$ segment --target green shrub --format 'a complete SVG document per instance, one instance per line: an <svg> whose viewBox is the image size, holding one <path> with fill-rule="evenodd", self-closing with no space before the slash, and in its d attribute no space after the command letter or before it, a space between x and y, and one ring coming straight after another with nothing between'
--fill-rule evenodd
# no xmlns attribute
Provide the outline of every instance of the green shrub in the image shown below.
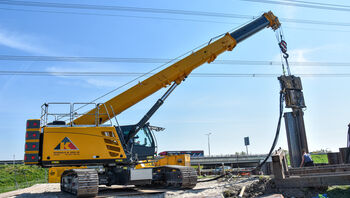
<svg viewBox="0 0 350 198"><path fill-rule="evenodd" d="M48 179L47 178L47 169L42 168L37 166L15 165L0 165L0 193L9 191L30 186L39 183L46 183Z"/></svg>

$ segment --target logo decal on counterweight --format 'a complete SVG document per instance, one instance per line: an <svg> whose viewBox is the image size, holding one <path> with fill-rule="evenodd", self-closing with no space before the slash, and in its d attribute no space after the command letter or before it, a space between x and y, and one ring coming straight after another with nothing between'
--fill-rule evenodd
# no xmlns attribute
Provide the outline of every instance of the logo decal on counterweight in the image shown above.
<svg viewBox="0 0 350 198"><path fill-rule="evenodd" d="M79 150L68 137L66 137L53 149L57 151L70 150Z"/></svg>

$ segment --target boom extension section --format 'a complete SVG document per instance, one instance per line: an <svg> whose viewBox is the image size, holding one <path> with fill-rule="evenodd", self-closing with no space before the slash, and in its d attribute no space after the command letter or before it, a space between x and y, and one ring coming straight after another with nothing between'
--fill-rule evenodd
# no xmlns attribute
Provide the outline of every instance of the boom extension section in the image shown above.
<svg viewBox="0 0 350 198"><path fill-rule="evenodd" d="M159 72L134 86L124 92L109 100L104 104L107 108L107 110L103 108L99 110L98 114L99 114L98 120L100 125L105 122L147 97L160 89L169 85L173 82L180 84L184 78L185 78L196 68L205 63L210 63L214 61L218 55L226 51L231 51L237 44L250 36L266 27L270 27L274 30L278 29L280 26L277 16L276 18L271 11L264 14L246 25L231 33L227 33L222 37L214 42L211 43ZM96 125L96 109L92 109L86 114L79 117L73 121L74 125ZM107 111L115 113L113 116L107 114Z"/></svg>

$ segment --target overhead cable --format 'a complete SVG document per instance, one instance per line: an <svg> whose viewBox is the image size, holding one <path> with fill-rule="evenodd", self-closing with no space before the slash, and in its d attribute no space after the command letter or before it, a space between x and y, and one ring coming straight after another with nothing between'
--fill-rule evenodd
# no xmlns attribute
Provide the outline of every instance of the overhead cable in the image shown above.
<svg viewBox="0 0 350 198"><path fill-rule="evenodd" d="M292 2L303 3L317 5L327 6L340 7L345 7L350 8L350 6L349 5L337 4L324 3L316 2L305 1L297 0L284 0L282 1Z"/></svg>
<svg viewBox="0 0 350 198"><path fill-rule="evenodd" d="M0 55L0 61L34 61L39 62L37 61L46 62L112 62L117 63L115 62L126 63L139 63L143 64L148 63L165 63L171 61L178 61L182 59L153 58L139 58L117 57L89 57L67 56L30 56L8 55ZM222 60L218 59L211 63L212 64L238 65L263 65L280 66L280 62L278 61L251 60ZM296 66L330 66L334 67L335 66L346 67L350 66L350 62L324 62L302 61L295 61L290 63L291 65ZM72 67L71 65L68 66Z"/></svg>
<svg viewBox="0 0 350 198"><path fill-rule="evenodd" d="M99 13L77 12L63 11L35 10L22 9L6 8L1 8L0 6L0 10L15 11L31 12L42 13L64 14L84 15L99 16L118 17L136 18L141 19L146 19L165 20L181 21L200 22L209 23L228 24L239 24L241 23L233 22L226 22L214 20L195 19L183 18L160 17L152 16L145 16L127 15L117 14Z"/></svg>
<svg viewBox="0 0 350 198"><path fill-rule="evenodd" d="M135 7L119 6L115 6L84 4L77 4L61 3L41 2L37 2L31 1L1 0L0 4L12 5L21 6L40 7L55 8L69 8L73 9L94 10L101 10L118 11L141 12L167 14L174 14L204 16L220 17L231 18L240 18L249 19L256 18L253 16L236 14L232 14L212 12L195 11L179 10L168 9L156 8L147 8Z"/></svg>
<svg viewBox="0 0 350 198"><path fill-rule="evenodd" d="M282 1L264 0L241 0L244 1L254 2L263 3L273 4L282 5L291 6L309 8L326 10L341 11L349 12L350 11L350 7L349 9L348 6L344 5L337 5L337 7L333 6L335 5L334 3L332 6L328 6L324 4L323 5L319 4L311 4L306 2L296 1L288 1L290 2Z"/></svg>
<svg viewBox="0 0 350 198"><path fill-rule="evenodd" d="M252 19L256 18L255 16L238 14L234 14L213 12L209 12L188 10L176 10L172 9L152 8L131 7L121 6L94 5L90 4L79 4L57 3L42 2L24 1L12 1L4 0L0 2L0 4L7 5L23 6L36 7L57 8L66 9L72 9L95 10L120 11L131 12L150 13L163 14L171 14L182 15L201 16L214 17L229 18ZM350 26L350 23L338 22L323 21L313 20L297 19L287 18L282 18L278 18L283 22L299 23L306 24L326 25L337 26ZM58 12L54 11L44 11L47 12ZM86 13L89 14L96 14L94 13ZM6 9L5 7L1 9ZM251 1L247 0L245 1Z"/></svg>
<svg viewBox="0 0 350 198"><path fill-rule="evenodd" d="M143 76L154 75L155 73L130 72L52 72L30 71L0 71L0 75L9 75L32 76L102 76L100 77L116 76L123 77L138 76L142 75ZM230 78L237 77L277 77L281 75L277 73L192 73L189 77L226 77ZM350 73L300 73L295 75L299 76L308 77L350 77Z"/></svg>
<svg viewBox="0 0 350 198"><path fill-rule="evenodd" d="M159 20L178 21L199 22L205 23L222 24L230 24L228 25L236 24L240 24L242 23L233 22L229 22L214 20L195 19L185 18L177 18L167 17L145 16L128 15L116 14L98 13L76 12L58 11L36 10L21 9L7 8L1 8L0 6L0 10L15 11L32 12L39 13L43 13L64 14L85 15L98 16L119 17L133 18L142 19L152 19ZM287 25L284 25L284 28L297 30L318 31L323 31L336 33L345 32L350 32L350 31L337 29L329 29L311 28L291 27ZM342 26L348 26L348 23L338 23L335 25ZM324 25L328 25L326 24L321 24Z"/></svg>

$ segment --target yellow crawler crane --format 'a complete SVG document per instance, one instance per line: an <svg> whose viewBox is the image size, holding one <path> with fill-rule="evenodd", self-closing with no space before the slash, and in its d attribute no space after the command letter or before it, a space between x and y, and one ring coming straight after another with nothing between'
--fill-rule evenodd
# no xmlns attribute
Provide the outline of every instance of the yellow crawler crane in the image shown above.
<svg viewBox="0 0 350 198"><path fill-rule="evenodd" d="M143 185L148 184L168 186L175 186L181 188L193 188L197 182L197 178L195 170L189 166L169 165L137 169L135 167L143 161L153 159L156 152L156 145L154 135L147 122L173 90L196 68L205 63L210 63L215 60L217 56L226 51L230 51L240 42L268 26L275 30L281 26L278 20L270 11L232 32L228 33L191 54L157 73L104 103L95 105L93 109L84 114L79 114L77 106L82 105L81 103L59 103L70 107L69 113L53 115L48 108L58 103L47 103L42 106L42 114L41 119L28 120L27 125L24 162L29 165L39 165L43 167L99 166L104 168L97 170L89 168L83 169L72 169L64 171L61 178L61 190L81 196L95 196L98 192L98 185ZM166 87L172 84L168 90L154 105L136 125L116 126L106 123L130 107L162 88ZM69 117L69 122L62 121L63 117ZM50 116L55 116L55 120L48 122Z"/></svg>

